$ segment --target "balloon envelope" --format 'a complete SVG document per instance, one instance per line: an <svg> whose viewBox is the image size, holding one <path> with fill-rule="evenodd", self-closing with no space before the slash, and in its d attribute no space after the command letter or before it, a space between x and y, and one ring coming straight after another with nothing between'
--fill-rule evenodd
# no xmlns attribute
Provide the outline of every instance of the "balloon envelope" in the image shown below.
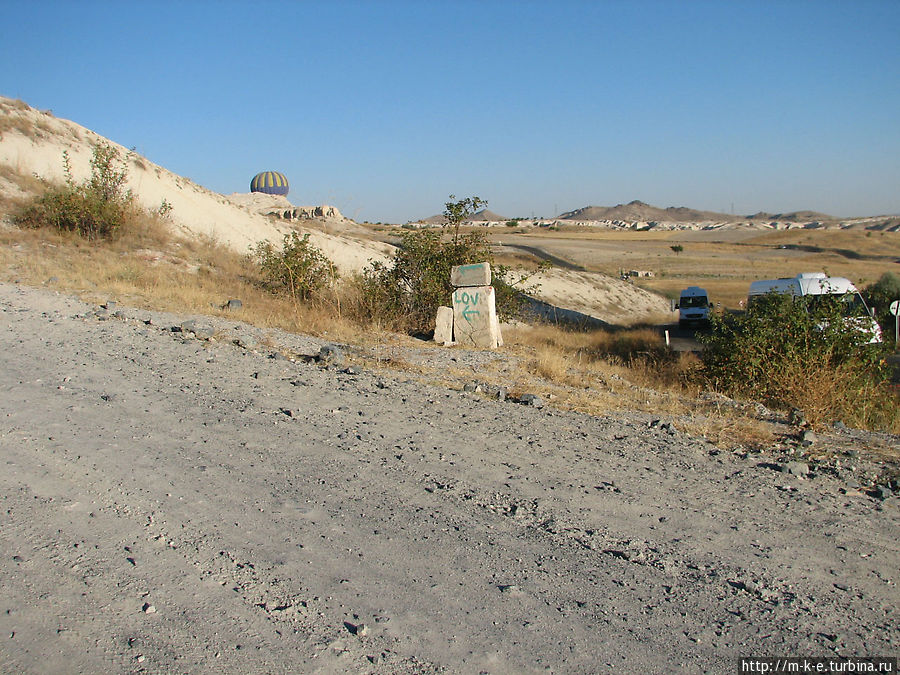
<svg viewBox="0 0 900 675"><path fill-rule="evenodd" d="M289 186L287 178L282 173L271 171L265 171L257 174L251 181L250 186L251 192L259 192L267 194L280 195L287 195L289 191Z"/></svg>

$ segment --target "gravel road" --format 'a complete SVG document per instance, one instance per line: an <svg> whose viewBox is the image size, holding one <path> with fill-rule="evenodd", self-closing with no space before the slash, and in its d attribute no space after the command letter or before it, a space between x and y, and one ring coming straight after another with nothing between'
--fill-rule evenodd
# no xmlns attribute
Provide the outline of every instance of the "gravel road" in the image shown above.
<svg viewBox="0 0 900 675"><path fill-rule="evenodd" d="M596 417L494 400L393 375L281 357L277 351L315 356L323 342L226 321L111 307L108 313L53 291L0 283L0 671L5 673L206 672L499 673L693 672L734 673L739 655L898 655L898 599L898 502L851 490L833 476L783 472L759 454L730 454L642 414ZM216 331L211 341L174 328L189 319ZM484 359L477 353L454 349L455 359Z"/></svg>

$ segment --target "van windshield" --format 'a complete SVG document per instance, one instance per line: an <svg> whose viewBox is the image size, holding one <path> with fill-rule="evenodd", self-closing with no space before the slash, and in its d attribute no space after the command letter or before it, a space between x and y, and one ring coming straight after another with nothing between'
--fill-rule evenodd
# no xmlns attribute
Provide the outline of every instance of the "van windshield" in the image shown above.
<svg viewBox="0 0 900 675"><path fill-rule="evenodd" d="M704 296L690 296L688 297L682 297L679 302L680 308L702 308L707 306L708 302L707 298Z"/></svg>
<svg viewBox="0 0 900 675"><path fill-rule="evenodd" d="M810 309L815 309L826 302L833 301L837 296L840 301L842 314L846 318L865 317L869 316L867 308L859 293L848 293L841 296L832 295L828 294L807 296L808 305Z"/></svg>

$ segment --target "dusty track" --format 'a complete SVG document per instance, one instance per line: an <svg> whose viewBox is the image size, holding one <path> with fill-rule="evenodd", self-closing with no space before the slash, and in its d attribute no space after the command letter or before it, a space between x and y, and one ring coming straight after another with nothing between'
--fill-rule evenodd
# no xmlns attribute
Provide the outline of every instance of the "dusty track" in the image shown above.
<svg viewBox="0 0 900 675"><path fill-rule="evenodd" d="M759 456L731 455L645 416L593 417L500 402L369 371L352 373L272 357L274 349L245 350L231 343L255 331L236 322L217 321L218 341L208 343L169 330L185 318L125 309L122 317L99 320L79 301L45 291L0 284L0 581L0 672L538 672L734 672L738 655L897 655L898 510L895 501L841 493L842 484L824 474L803 479L776 472ZM288 352L315 354L318 341L273 332L272 341ZM456 358L476 364L484 355L454 350Z"/></svg>

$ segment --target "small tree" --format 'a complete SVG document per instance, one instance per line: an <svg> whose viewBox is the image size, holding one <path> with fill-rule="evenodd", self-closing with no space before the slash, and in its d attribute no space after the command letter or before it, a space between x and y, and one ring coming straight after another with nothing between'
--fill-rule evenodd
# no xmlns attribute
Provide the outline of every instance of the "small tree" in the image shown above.
<svg viewBox="0 0 900 675"><path fill-rule="evenodd" d="M674 245L670 246L670 248L676 255L682 252L684 249L683 245L677 244L678 245Z"/></svg>
<svg viewBox="0 0 900 675"><path fill-rule="evenodd" d="M309 233L301 237L296 231L285 235L280 249L268 241L259 242L252 251L264 279L264 285L270 290L288 295L296 300L306 301L337 276L334 264L318 249L309 242Z"/></svg>
<svg viewBox="0 0 900 675"><path fill-rule="evenodd" d="M17 223L26 227L54 227L61 230L73 231L89 239L109 239L115 237L123 226L133 220L138 211L131 191L124 188L127 181L127 158L122 158L118 149L106 143L94 144L91 162L91 176L81 183L76 183L72 175L68 152L63 153L65 184L60 186L50 186L45 193L24 207L15 217Z"/></svg>
<svg viewBox="0 0 900 675"><path fill-rule="evenodd" d="M453 291L450 281L451 267L458 265L480 262L492 262L493 258L486 238L481 232L464 235L446 242L441 232L434 230L414 230L403 232L399 246L391 264L373 263L362 275L363 294L369 307L370 318L376 318L413 332L427 332L433 329L437 308L448 303Z"/></svg>

